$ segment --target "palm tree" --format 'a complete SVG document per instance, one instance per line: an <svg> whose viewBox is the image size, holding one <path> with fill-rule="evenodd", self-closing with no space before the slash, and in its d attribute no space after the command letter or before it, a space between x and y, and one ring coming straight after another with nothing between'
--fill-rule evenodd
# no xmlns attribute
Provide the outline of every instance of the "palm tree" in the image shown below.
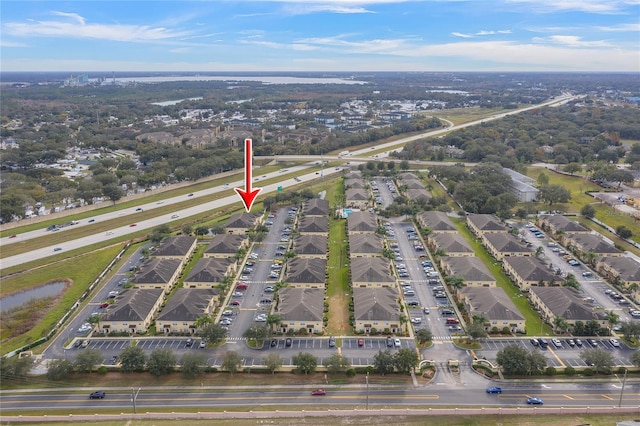
<svg viewBox="0 0 640 426"><path fill-rule="evenodd" d="M563 332L567 330L569 326L568 322L563 318L558 316L554 318L554 330L557 331L559 330Z"/></svg>
<svg viewBox="0 0 640 426"><path fill-rule="evenodd" d="M474 324L478 324L483 325L487 322L487 318L483 315L481 314L474 314L472 317L472 323Z"/></svg>
<svg viewBox="0 0 640 426"><path fill-rule="evenodd" d="M199 317L194 321L194 325L198 330L203 328L207 325L213 321L211 317L207 315L202 315L204 316Z"/></svg>
<svg viewBox="0 0 640 426"><path fill-rule="evenodd" d="M608 311L606 314L607 318L608 323L609 321L610 328L611 328L616 325L619 321L620 316L612 311Z"/></svg>

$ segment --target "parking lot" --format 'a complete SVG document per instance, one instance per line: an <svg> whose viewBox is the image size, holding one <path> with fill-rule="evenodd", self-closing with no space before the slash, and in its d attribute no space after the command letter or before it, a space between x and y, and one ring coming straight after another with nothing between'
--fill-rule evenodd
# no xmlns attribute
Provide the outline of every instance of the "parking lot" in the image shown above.
<svg viewBox="0 0 640 426"><path fill-rule="evenodd" d="M563 346L557 347L552 343L551 338L546 338L549 343L548 349L542 349L539 345L535 346L531 343L530 339L486 339L481 341L482 349L475 351L477 357L481 358L484 357L490 361L495 361L497 352L510 345L516 345L521 346L528 350L534 349L539 351L544 354L548 365L561 368L566 366L581 367L586 366L586 363L582 360L580 356L583 351L589 350L595 348L586 340L589 339L585 337L580 339L583 343L581 347L569 345L569 338L558 338ZM619 347L614 347L610 342L608 338L596 338L597 348L603 349L608 351L613 355L614 365L631 365L629 358L635 349L630 348L621 341L619 341Z"/></svg>

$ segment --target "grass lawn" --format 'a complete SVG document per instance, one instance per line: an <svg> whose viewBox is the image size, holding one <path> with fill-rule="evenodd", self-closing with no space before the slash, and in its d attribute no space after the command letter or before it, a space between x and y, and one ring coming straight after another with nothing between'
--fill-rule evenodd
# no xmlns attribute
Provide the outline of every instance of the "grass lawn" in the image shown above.
<svg viewBox="0 0 640 426"><path fill-rule="evenodd" d="M22 332L18 335L5 341L4 339L11 334L11 330L5 329L8 325L3 319L2 324L2 353L4 354L28 344L46 335L81 296L95 279L114 258L123 246L118 244L104 249L91 252L22 273L2 278L2 290L4 294L27 289L42 284L59 280L70 280L71 284L66 289L63 294L54 300L51 304L48 311L29 329Z"/></svg>
<svg viewBox="0 0 640 426"><path fill-rule="evenodd" d="M549 177L549 183L554 184L561 185L566 188L571 192L571 199L569 202L551 206L539 203L533 205L539 210L560 210L569 213L578 213L583 206L587 204L592 204L596 210L595 218L606 224L614 229L622 225L633 231L632 241L640 242L640 227L637 220L630 216L614 210L609 206L597 200L585 192L599 192L603 189L596 184L578 176L567 176L547 169L536 167L528 167L526 175L535 179L543 172ZM602 233L613 240L615 244L625 250L633 251L635 254L640 255L640 250L639 250L610 233L591 221L584 220L583 225Z"/></svg>
<svg viewBox="0 0 640 426"><path fill-rule="evenodd" d="M498 287L502 288L506 292L525 318L527 335L552 335L552 329L546 324L541 319L537 312L532 308L524 294L511 282L510 278L506 276L502 269L500 264L491 256L480 242L478 242L466 225L466 222L462 219L451 218L453 222L456 226L460 234L464 236L474 250L476 256L482 260L482 261L496 279Z"/></svg>

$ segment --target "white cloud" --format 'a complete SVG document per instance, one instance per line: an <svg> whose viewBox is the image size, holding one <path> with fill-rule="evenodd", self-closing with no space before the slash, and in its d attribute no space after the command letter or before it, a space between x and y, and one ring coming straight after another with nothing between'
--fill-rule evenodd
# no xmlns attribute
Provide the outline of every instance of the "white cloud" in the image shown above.
<svg viewBox="0 0 640 426"><path fill-rule="evenodd" d="M609 47L612 45L607 42L602 40L594 41L583 41L582 37L569 35L553 35L553 36L542 38L536 37L532 40L537 43L546 43L548 42L559 45L563 45L571 47Z"/></svg>
<svg viewBox="0 0 640 426"><path fill-rule="evenodd" d="M453 32L450 34L457 37L466 38L472 38L473 36L469 34L466 34L458 32Z"/></svg>
<svg viewBox="0 0 640 426"><path fill-rule="evenodd" d="M507 0L508 3L521 4L529 4L535 11L543 13L547 12L564 11L576 11L597 14L607 14L622 13L627 6L634 6L640 4L640 0Z"/></svg>
<svg viewBox="0 0 640 426"><path fill-rule="evenodd" d="M596 26L595 29L605 32L640 32L640 23L630 23L626 24L622 24L611 26Z"/></svg>
<svg viewBox="0 0 640 426"><path fill-rule="evenodd" d="M106 24L87 24L84 18L74 13L53 12L54 15L64 18L71 18L70 23L68 19L45 21L38 21L30 20L26 22L8 22L4 24L4 33L7 35L23 37L51 37L89 39L96 39L125 42L141 42L156 41L188 36L189 32L176 32L163 27L155 27L134 25Z"/></svg>

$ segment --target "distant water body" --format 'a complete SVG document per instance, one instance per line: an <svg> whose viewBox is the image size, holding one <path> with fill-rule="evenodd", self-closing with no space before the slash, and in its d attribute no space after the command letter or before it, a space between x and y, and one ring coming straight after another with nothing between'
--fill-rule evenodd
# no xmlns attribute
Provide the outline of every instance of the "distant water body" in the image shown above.
<svg viewBox="0 0 640 426"><path fill-rule="evenodd" d="M195 76L160 76L138 77L124 77L115 79L117 83L157 83L179 81L218 81L241 82L261 82L265 84L367 84L367 82L340 78L303 77L281 76L208 76L199 75Z"/></svg>

